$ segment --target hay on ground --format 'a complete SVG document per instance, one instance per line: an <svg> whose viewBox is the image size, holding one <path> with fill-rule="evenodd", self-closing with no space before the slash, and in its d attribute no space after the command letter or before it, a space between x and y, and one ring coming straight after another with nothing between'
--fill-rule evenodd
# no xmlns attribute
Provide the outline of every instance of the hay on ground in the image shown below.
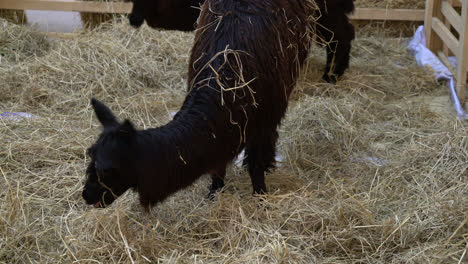
<svg viewBox="0 0 468 264"><path fill-rule="evenodd" d="M423 25L423 22L394 21L353 21L353 23L357 29L358 35L371 37L376 35L384 37L410 37L414 34L415 30L418 26ZM425 9L425 0L354 0L355 6L358 8L376 8L399 9Z"/></svg>
<svg viewBox="0 0 468 264"><path fill-rule="evenodd" d="M80 12L81 21L84 27L92 29L97 27L104 23L106 23L116 19L121 16L121 14L99 13ZM104 2L122 2L125 0L85 0L83 1Z"/></svg>
<svg viewBox="0 0 468 264"><path fill-rule="evenodd" d="M25 27L13 24L6 20L0 19L0 41L0 67L7 67L20 62L23 62L37 56L43 56L49 52L50 42L45 36L37 32L33 32Z"/></svg>
<svg viewBox="0 0 468 264"><path fill-rule="evenodd" d="M0 18L4 19L12 23L19 24L27 24L27 18L25 12L22 10L14 10L0 9Z"/></svg>
<svg viewBox="0 0 468 264"><path fill-rule="evenodd" d="M357 7L374 8L378 8L399 9L424 9L426 1L424 0L354 0L354 2Z"/></svg>
<svg viewBox="0 0 468 264"><path fill-rule="evenodd" d="M0 262L5 263L189 263L465 263L467 254L468 162L468 125L457 120L451 108L446 88L434 81L430 72L418 67L403 47L379 38L357 38L352 50L351 68L336 86L320 81L325 51L317 48L313 50L292 98L287 116L281 128L278 151L284 158L277 170L266 177L270 193L262 198L252 197L250 179L245 171L235 166L229 169L225 189L214 202L205 199L209 179L205 177L157 206L148 214L139 206L137 196L129 191L108 208L100 210L86 206L81 197L87 161L86 149L93 143L101 129L88 102L93 95L108 104L121 119L129 118L140 128L156 127L167 122L172 111L176 111L184 99L188 57L193 38L191 33L152 30L146 27L135 31L125 23L118 23L101 30L84 32L72 40L44 40L24 27L18 38L12 40L12 34L0 34L0 47L6 58L0 62L0 112L27 112L37 116L32 118L0 117ZM17 30L16 26L2 21L0 32ZM35 48L15 49L13 43L29 43Z"/></svg>

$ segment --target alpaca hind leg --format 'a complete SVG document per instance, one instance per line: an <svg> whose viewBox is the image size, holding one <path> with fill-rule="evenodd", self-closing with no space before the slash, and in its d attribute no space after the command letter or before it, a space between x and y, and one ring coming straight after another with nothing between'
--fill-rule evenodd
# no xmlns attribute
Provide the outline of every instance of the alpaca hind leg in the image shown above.
<svg viewBox="0 0 468 264"><path fill-rule="evenodd" d="M339 40L335 54L335 66L333 72L333 76L335 77L335 81L344 74L345 70L349 67L350 54L351 46L351 41L346 39L342 39L344 40Z"/></svg>
<svg viewBox="0 0 468 264"><path fill-rule="evenodd" d="M209 192L207 196L209 199L213 199L216 193L224 187L224 180L226 172L226 167L223 168L211 174L212 183L211 184L209 188Z"/></svg>
<svg viewBox="0 0 468 264"><path fill-rule="evenodd" d="M261 134L249 143L246 148L246 157L245 157L249 173L252 183L254 193L259 194L266 193L267 189L265 183L265 173L275 166L275 156L276 142L278 138L278 134L275 128L273 131L266 132Z"/></svg>

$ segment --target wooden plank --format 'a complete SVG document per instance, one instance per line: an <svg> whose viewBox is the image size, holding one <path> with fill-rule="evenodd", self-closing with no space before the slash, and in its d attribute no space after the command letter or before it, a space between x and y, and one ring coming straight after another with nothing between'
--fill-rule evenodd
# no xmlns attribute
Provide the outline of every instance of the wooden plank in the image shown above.
<svg viewBox="0 0 468 264"><path fill-rule="evenodd" d="M450 52L446 44L444 42L443 44L443 49L442 47L443 53L443 55L447 57L450 56ZM445 26L450 30L452 29L450 22L444 14L444 16L443 21ZM442 4L444 3L448 3L453 4L452 0L446 0L448 1L443 1Z"/></svg>
<svg viewBox="0 0 468 264"><path fill-rule="evenodd" d="M433 17L432 22L432 28L443 41L447 46L454 54L458 54L459 50L459 42L458 40L450 31L439 18L435 17Z"/></svg>
<svg viewBox="0 0 468 264"><path fill-rule="evenodd" d="M442 51L443 55L447 57L451 55L452 54L453 54L449 49L445 43L442 43ZM449 23L447 19L444 19L444 24L450 31L451 27L450 22Z"/></svg>
<svg viewBox="0 0 468 264"><path fill-rule="evenodd" d="M431 44L434 40L434 35L432 29L432 21L434 10L434 0L426 0L425 16L424 23L424 27L426 40L426 44L429 49L433 51L430 46Z"/></svg>
<svg viewBox="0 0 468 264"><path fill-rule="evenodd" d="M449 0L450 3L451 1L452 6L456 7L460 7L462 6L462 2L461 1L467 2L465 1L467 0Z"/></svg>
<svg viewBox="0 0 468 264"><path fill-rule="evenodd" d="M81 1L69 2L57 0L0 0L0 9L28 10L38 10L61 11L87 12L98 13L131 13L132 3L116 2L93 2Z"/></svg>
<svg viewBox="0 0 468 264"><path fill-rule="evenodd" d="M73 39L80 36L76 33L67 33L49 32L40 32L40 34L42 34L47 37L51 38L62 39Z"/></svg>
<svg viewBox="0 0 468 264"><path fill-rule="evenodd" d="M454 7L461 7L462 5L462 1L467 1L465 0L445 0L447 1Z"/></svg>
<svg viewBox="0 0 468 264"><path fill-rule="evenodd" d="M467 0L465 0L463 4L462 11L462 21L464 28L460 33L460 43L458 51L456 52L457 56L458 63L457 68L457 77L456 75L457 83L457 93L460 103L463 107L466 100L467 79L468 61L468 5Z"/></svg>
<svg viewBox="0 0 468 264"><path fill-rule="evenodd" d="M395 9L373 8L356 8L355 12L350 16L351 19L356 20L381 20L402 21L424 21L425 10L415 9Z"/></svg>
<svg viewBox="0 0 468 264"><path fill-rule="evenodd" d="M448 58L443 52L439 51L438 50L437 54L441 62L446 66L453 76L456 76L456 69L453 67Z"/></svg>
<svg viewBox="0 0 468 264"><path fill-rule="evenodd" d="M132 3L122 2L104 2L78 1L70 2L62 0L0 0L0 9L33 10L67 11L102 13L131 13ZM358 20L383 20L406 21L424 21L424 10L412 9L395 9L373 8L356 8L355 12L350 17L351 19Z"/></svg>
<svg viewBox="0 0 468 264"><path fill-rule="evenodd" d="M435 32L432 28L433 24L433 18L443 18L440 10L441 4L441 0L426 0L425 19L424 26L426 37L427 48L433 52L437 52L443 48L443 43L439 36Z"/></svg>
<svg viewBox="0 0 468 264"><path fill-rule="evenodd" d="M450 4L449 2L443 0L442 4L441 11L444 16L457 31L459 33L462 31L463 27L461 17L457 12Z"/></svg>

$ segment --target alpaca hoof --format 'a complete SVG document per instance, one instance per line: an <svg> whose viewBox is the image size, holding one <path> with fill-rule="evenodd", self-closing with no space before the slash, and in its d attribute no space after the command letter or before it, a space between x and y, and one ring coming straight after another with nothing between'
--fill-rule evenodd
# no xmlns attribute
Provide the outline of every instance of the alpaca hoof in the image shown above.
<svg viewBox="0 0 468 264"><path fill-rule="evenodd" d="M206 195L206 199L211 200L209 201L214 201L214 200L216 196L217 191L216 193L216 191L212 192L214 191L208 191L210 192Z"/></svg>
<svg viewBox="0 0 468 264"><path fill-rule="evenodd" d="M215 200L216 197L218 193L223 192L222 187L218 188L211 188L210 186L209 192L206 196L206 200L207 199L212 201Z"/></svg>
<svg viewBox="0 0 468 264"><path fill-rule="evenodd" d="M255 188L253 194L254 196L263 195L267 194L267 190L266 187L262 187L258 188Z"/></svg>
<svg viewBox="0 0 468 264"><path fill-rule="evenodd" d="M322 77L322 79L328 83L332 84L336 84L337 80L337 76L334 74L324 74Z"/></svg>
<svg viewBox="0 0 468 264"><path fill-rule="evenodd" d="M209 201L214 201L215 199L218 195L218 194L222 192L223 191L217 190L219 191L211 191L206 195L206 199L211 200Z"/></svg>

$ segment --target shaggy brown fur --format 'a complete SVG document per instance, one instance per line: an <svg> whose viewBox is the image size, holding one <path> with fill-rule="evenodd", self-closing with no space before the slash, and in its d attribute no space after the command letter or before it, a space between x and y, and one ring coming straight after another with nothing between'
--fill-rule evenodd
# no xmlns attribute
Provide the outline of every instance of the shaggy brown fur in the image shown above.
<svg viewBox="0 0 468 264"><path fill-rule="evenodd" d="M212 193L222 186L227 165L245 148L247 165L255 194L266 192L264 173L274 165L275 147L278 136L277 129L288 105L288 100L311 44L313 15L316 8L314 2L290 0L206 0L202 9L189 64L188 94L180 110L171 122L160 128L137 131L129 121L120 124L108 108L96 100L91 101L97 116L105 129L90 150L91 161L88 168L88 178L82 195L87 203L102 206L112 203L114 199L131 187L139 192L141 204L147 208L163 200L171 194L190 185L202 175L208 173L213 175Z"/></svg>
<svg viewBox="0 0 468 264"><path fill-rule="evenodd" d="M171 30L192 31L195 27L196 21L200 13L199 8L203 2L203 0L150 0L152 1L144 0L126 0L134 3L129 19L130 24L135 27L140 27L146 19L148 25L154 28L161 28Z"/></svg>
<svg viewBox="0 0 468 264"><path fill-rule="evenodd" d="M349 55L351 47L351 43L354 38L354 26L349 22L348 15L354 11L354 5L353 0L316 0L315 2L319 9L315 11L314 16L318 18L317 25L318 40L325 44L327 60L325 69L322 78L329 83L336 83L337 79L344 74L349 65ZM196 22L200 10L193 8L202 4L205 0L193 0L189 1L179 0L154 0L150 1L146 0L131 0L135 3L129 20L131 25L138 27L146 20L148 25L154 28L176 29L181 30L188 31L196 28ZM314 0L298 0L298 4L303 4Z"/></svg>

